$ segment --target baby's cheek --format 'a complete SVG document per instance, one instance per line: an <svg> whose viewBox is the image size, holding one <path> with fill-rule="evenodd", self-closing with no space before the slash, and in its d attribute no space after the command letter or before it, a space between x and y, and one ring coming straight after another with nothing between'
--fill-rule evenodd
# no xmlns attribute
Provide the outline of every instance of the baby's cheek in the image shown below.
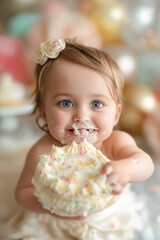
<svg viewBox="0 0 160 240"><path fill-rule="evenodd" d="M103 119L105 120L101 120L101 129L103 129L105 131L109 130L113 128L113 120L111 119Z"/></svg>
<svg viewBox="0 0 160 240"><path fill-rule="evenodd" d="M57 125L64 125L65 121L66 118L65 118L64 114L59 111L55 111L53 116L52 119L53 123Z"/></svg>
<svg viewBox="0 0 160 240"><path fill-rule="evenodd" d="M59 119L61 120L57 119L53 119L52 122L52 129L56 130L60 130L64 129L65 125L63 120Z"/></svg>

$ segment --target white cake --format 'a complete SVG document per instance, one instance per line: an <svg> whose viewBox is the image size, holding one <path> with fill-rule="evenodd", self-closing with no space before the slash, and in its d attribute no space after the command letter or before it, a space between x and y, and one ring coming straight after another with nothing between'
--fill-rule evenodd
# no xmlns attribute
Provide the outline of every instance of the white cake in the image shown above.
<svg viewBox="0 0 160 240"><path fill-rule="evenodd" d="M101 173L103 166L109 162L110 160L106 158L103 154L92 145L85 140L79 144L76 144L73 140L72 144L62 147L57 147L53 145L51 153L41 155L32 182L35 188L35 194L42 204L43 208L48 209L51 213L55 213L61 216L86 216L89 214L101 211L116 202L117 196L111 194L111 186L105 181L107 180L106 175Z"/></svg>
<svg viewBox="0 0 160 240"><path fill-rule="evenodd" d="M24 85L18 82L15 82L10 74L6 73L5 73L0 76L0 107L5 107L18 106L25 103L26 97L26 91L27 87Z"/></svg>

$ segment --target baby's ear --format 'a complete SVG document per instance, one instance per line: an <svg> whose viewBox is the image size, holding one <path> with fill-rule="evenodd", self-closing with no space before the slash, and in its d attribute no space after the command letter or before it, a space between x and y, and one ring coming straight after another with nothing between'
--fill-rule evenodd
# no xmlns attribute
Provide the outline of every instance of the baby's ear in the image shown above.
<svg viewBox="0 0 160 240"><path fill-rule="evenodd" d="M44 108L42 108L39 110L40 116L46 124L47 122L47 120Z"/></svg>
<svg viewBox="0 0 160 240"><path fill-rule="evenodd" d="M118 123L122 110L122 106L123 105L119 104L118 103L115 117L114 126Z"/></svg>

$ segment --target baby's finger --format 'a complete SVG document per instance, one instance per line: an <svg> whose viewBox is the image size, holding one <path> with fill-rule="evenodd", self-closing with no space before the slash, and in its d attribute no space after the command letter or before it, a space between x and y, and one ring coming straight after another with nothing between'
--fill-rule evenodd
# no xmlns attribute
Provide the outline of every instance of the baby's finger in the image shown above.
<svg viewBox="0 0 160 240"><path fill-rule="evenodd" d="M110 175L112 172L113 174L113 170L112 166L108 165L105 165L102 170L102 174Z"/></svg>
<svg viewBox="0 0 160 240"><path fill-rule="evenodd" d="M121 194L122 190L123 192L123 187L121 185L119 189L118 188L112 191L113 196L114 195L118 195Z"/></svg>
<svg viewBox="0 0 160 240"><path fill-rule="evenodd" d="M110 174L108 177L107 182L109 186L109 188L112 194L116 194L116 195L121 193L122 189L122 186L118 183L118 179L117 175L113 174Z"/></svg>
<svg viewBox="0 0 160 240"><path fill-rule="evenodd" d="M118 178L116 174L112 173L108 175L107 176L107 182L111 184L111 183L116 184L117 184Z"/></svg>

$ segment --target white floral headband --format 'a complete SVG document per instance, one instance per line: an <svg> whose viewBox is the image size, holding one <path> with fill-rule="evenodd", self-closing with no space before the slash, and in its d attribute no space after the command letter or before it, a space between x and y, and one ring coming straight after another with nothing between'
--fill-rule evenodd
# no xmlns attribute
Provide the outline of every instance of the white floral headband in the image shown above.
<svg viewBox="0 0 160 240"><path fill-rule="evenodd" d="M66 45L64 39L60 38L61 39L51 39L44 42L40 44L40 45L36 51L35 54L35 62L38 64L43 65L48 59L48 58L52 59L56 58L63 49L64 49Z"/></svg>

